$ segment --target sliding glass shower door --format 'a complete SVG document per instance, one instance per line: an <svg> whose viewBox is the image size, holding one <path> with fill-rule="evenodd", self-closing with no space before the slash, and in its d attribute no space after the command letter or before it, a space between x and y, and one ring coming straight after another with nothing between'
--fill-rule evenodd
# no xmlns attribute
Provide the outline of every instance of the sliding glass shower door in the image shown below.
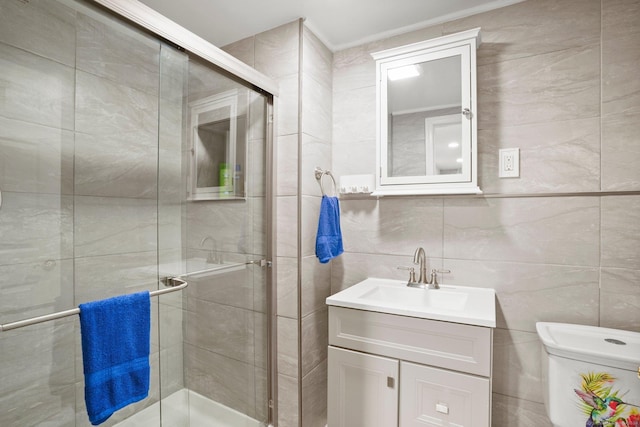
<svg viewBox="0 0 640 427"><path fill-rule="evenodd" d="M254 426L268 423L269 375L269 303L267 259L269 255L267 162L269 158L266 118L270 101L239 80L85 0L1 0L0 9L0 325L71 309L82 303L145 290L164 289L163 278L180 276L190 284L185 290L152 298L151 339L151 383L149 397L115 413L103 426ZM0 332L0 425L4 427L47 426L90 426L85 407L79 323L76 315Z"/></svg>
<svg viewBox="0 0 640 427"><path fill-rule="evenodd" d="M182 294L160 298L160 322L168 322L160 329L161 379L163 395L162 418L171 426L260 426L268 423L268 352L267 222L267 98L199 60L176 51L168 51L160 57L167 72L161 74L159 185L159 255L161 276L179 276L190 284ZM168 363L184 367L180 370L173 369ZM163 98L165 91L168 99L165 106ZM184 86L175 84L184 80Z"/></svg>

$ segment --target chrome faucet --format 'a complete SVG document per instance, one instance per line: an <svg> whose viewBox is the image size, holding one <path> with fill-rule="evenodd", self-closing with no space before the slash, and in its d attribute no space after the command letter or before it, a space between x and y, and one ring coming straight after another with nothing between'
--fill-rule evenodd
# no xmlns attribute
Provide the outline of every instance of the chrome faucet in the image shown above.
<svg viewBox="0 0 640 427"><path fill-rule="evenodd" d="M450 270L440 270L432 269L430 275L427 277L426 260L426 255L424 250L422 247L418 247L415 252L413 262L414 264L419 266L419 276L416 280L415 267L398 267L398 269L408 270L410 273L407 286L428 289L440 289L437 278L437 273L450 273Z"/></svg>
<svg viewBox="0 0 640 427"><path fill-rule="evenodd" d="M205 242L206 244L207 240L211 240L212 244L212 246L208 254L206 262L209 263L219 263L219 258L217 252L217 242L212 236L208 235L201 240L200 245L200 246L204 248Z"/></svg>
<svg viewBox="0 0 640 427"><path fill-rule="evenodd" d="M422 247L418 247L415 252L413 262L415 265L419 265L419 276L417 280L417 284L428 284L426 270L426 255L424 250Z"/></svg>

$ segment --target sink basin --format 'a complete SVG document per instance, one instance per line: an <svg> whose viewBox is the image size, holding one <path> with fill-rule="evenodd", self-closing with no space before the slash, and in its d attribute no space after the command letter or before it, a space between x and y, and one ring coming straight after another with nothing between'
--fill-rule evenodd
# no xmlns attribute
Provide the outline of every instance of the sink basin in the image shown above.
<svg viewBox="0 0 640 427"><path fill-rule="evenodd" d="M494 289L460 286L440 285L440 289L423 289L407 287L404 281L374 278L369 278L326 299L326 303L331 306L336 306L415 317L481 326L496 327L495 304L495 293Z"/></svg>
<svg viewBox="0 0 640 427"><path fill-rule="evenodd" d="M369 301L376 304L390 304L416 308L426 308L456 311L462 311L466 304L468 297L468 293L458 292L443 289L438 292L423 291L415 292L416 289L408 288L400 288L396 286L380 285L375 285L358 297L365 302Z"/></svg>

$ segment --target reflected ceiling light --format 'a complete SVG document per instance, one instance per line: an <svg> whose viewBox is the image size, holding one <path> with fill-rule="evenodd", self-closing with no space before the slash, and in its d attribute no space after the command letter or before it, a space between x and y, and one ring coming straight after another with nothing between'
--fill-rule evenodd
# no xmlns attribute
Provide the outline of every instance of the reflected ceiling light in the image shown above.
<svg viewBox="0 0 640 427"><path fill-rule="evenodd" d="M463 158L457 158L456 161L457 163L461 163L463 162Z"/></svg>
<svg viewBox="0 0 640 427"><path fill-rule="evenodd" d="M418 76L420 73L417 65L412 64L402 67L389 69L387 72L388 79L392 81L414 77Z"/></svg>
<svg viewBox="0 0 640 427"><path fill-rule="evenodd" d="M459 147L459 143L457 142L450 142L448 145L448 147L454 149L452 148L457 148Z"/></svg>

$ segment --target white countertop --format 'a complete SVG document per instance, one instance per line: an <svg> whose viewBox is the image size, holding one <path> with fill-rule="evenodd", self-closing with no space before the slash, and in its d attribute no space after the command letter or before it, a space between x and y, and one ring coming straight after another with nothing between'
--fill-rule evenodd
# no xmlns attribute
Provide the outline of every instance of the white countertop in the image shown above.
<svg viewBox="0 0 640 427"><path fill-rule="evenodd" d="M495 328L496 324L495 303L495 289L460 286L440 285L440 289L424 289L407 287L405 281L375 278L369 278L361 282L331 296L326 299L327 305L371 311L457 323Z"/></svg>

